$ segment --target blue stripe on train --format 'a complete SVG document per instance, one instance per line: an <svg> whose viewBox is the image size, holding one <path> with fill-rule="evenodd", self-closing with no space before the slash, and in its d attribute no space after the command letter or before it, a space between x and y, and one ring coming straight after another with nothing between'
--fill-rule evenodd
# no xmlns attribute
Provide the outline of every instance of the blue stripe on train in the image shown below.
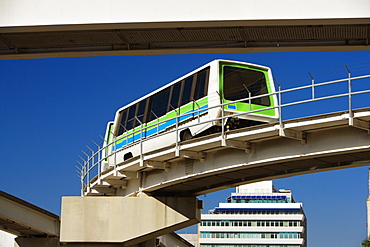
<svg viewBox="0 0 370 247"><path fill-rule="evenodd" d="M159 128L159 131L165 130L166 128L175 124L176 124L176 119L172 119L165 122L161 123L159 127L157 126L154 127L148 130L143 132L143 137L151 136L152 135L157 133ZM136 140L140 140L140 132L139 132L133 136L130 136L128 139L124 140L116 145L116 149L120 149L124 146L129 144ZM187 119L193 116L198 116L196 115L201 114L207 111L208 110L203 110L205 111L195 112L197 113L187 115L179 118L179 122ZM200 106L199 110L208 108L208 105L205 105L201 107ZM191 110L187 112L184 114L190 113L195 111ZM114 147L112 147L112 152L114 149Z"/></svg>

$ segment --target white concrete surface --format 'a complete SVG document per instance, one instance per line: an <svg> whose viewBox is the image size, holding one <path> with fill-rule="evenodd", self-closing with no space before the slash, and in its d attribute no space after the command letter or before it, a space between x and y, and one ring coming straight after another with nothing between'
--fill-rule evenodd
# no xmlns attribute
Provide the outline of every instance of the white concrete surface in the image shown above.
<svg viewBox="0 0 370 247"><path fill-rule="evenodd" d="M98 0L81 0L77 1L71 0L54 1L42 0L35 1L23 0L2 0L0 11L0 27L9 27L55 25L125 23L152 23L161 22L165 23L178 22L190 23L195 22L206 22L251 20L284 20L295 19L299 20L312 19L347 19L370 18L370 1L366 0L323 0L298 1L294 0L234 0L230 1L218 0L204 0L200 1L192 0L163 0L159 1L141 0L132 1L122 0L112 0L108 1Z"/></svg>
<svg viewBox="0 0 370 247"><path fill-rule="evenodd" d="M130 245L140 243L200 222L200 210L198 207L198 200L194 197L161 198L160 200L152 197L62 197L62 204L61 229L60 242L65 243L124 243Z"/></svg>
<svg viewBox="0 0 370 247"><path fill-rule="evenodd" d="M1 231L0 229L0 247L14 247L14 240L16 236L16 235L11 234L4 231Z"/></svg>

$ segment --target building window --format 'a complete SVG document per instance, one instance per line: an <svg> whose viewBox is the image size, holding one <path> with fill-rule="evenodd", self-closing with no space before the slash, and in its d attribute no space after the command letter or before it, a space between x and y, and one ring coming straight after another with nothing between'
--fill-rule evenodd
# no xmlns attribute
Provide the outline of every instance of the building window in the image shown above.
<svg viewBox="0 0 370 247"><path fill-rule="evenodd" d="M271 239L296 239L301 238L301 234L297 232L285 232L275 233L255 232L201 232L200 235L201 238L246 238L250 239L251 238L260 239L264 238Z"/></svg>

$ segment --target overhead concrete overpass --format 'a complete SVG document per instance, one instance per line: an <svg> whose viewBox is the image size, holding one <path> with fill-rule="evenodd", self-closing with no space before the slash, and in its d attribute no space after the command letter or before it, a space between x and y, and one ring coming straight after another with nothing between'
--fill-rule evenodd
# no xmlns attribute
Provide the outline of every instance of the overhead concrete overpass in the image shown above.
<svg viewBox="0 0 370 247"><path fill-rule="evenodd" d="M60 221L59 216L52 213L34 205L14 196L0 190L0 229L8 232L18 236L59 236Z"/></svg>
<svg viewBox="0 0 370 247"><path fill-rule="evenodd" d="M224 1L220 0L156 1L84 0L76 1L68 0L52 2L45 0L34 1L22 0L16 1L4 0L0 9L0 59L9 59L92 56L131 55L201 53L297 51L329 51L352 50L369 50L370 28L370 4L369 0L335 1L255 0L246 1L242 0Z"/></svg>
<svg viewBox="0 0 370 247"><path fill-rule="evenodd" d="M17 236L16 240L17 246L21 247L26 246L32 247L37 246L55 246L59 245L60 225L60 217L35 205L2 191L0 191L0 230L2 230Z"/></svg>

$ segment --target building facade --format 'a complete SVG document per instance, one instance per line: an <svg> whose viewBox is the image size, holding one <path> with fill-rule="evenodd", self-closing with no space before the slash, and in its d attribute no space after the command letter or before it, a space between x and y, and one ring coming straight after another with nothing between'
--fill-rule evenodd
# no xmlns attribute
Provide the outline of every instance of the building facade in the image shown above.
<svg viewBox="0 0 370 247"><path fill-rule="evenodd" d="M236 193L232 193L226 203L222 203L208 214L202 214L199 230L200 234L199 242L201 247L306 247L306 218L302 207L302 203L296 203L290 190L281 190L277 191L271 181L265 181L252 184L240 186L236 188Z"/></svg>

